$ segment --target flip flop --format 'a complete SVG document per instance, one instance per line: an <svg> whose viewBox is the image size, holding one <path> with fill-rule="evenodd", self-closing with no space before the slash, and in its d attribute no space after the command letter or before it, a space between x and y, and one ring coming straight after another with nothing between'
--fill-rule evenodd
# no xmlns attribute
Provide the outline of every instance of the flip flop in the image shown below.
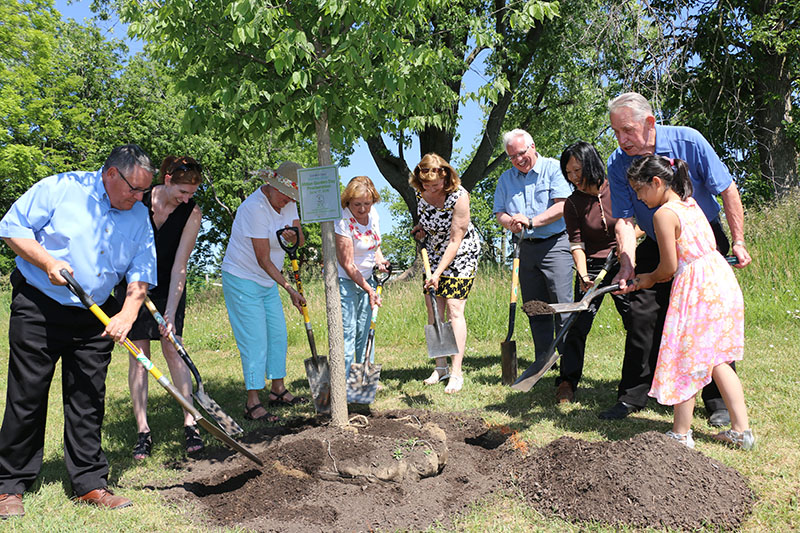
<svg viewBox="0 0 800 533"><path fill-rule="evenodd" d="M449 378L450 377L449 366L441 367L436 366L434 370L430 377L422 381L426 385L434 385ZM442 370L445 372L443 374L439 374L438 370Z"/></svg>
<svg viewBox="0 0 800 533"><path fill-rule="evenodd" d="M448 394L454 394L458 392L462 389L463 383L463 376L451 375L449 380L444 392Z"/></svg>

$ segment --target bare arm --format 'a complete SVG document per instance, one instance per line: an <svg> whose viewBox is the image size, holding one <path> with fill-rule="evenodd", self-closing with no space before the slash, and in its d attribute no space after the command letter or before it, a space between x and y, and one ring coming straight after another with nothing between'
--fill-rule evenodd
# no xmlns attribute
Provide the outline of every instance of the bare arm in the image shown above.
<svg viewBox="0 0 800 533"><path fill-rule="evenodd" d="M632 217L619 218L615 226L615 233L617 244L617 250L620 267L619 271L613 281L620 283L620 291L625 292L629 292L634 289L628 287L626 281L634 277L635 269L636 235L636 226Z"/></svg>
<svg viewBox="0 0 800 533"><path fill-rule="evenodd" d="M443 253L440 261L429 280L426 281L425 288L432 286L437 290L439 278L442 274L449 266L457 255L458 249L465 235L470 223L470 217L469 196L465 194L456 201L451 225L449 241Z"/></svg>
<svg viewBox="0 0 800 533"><path fill-rule="evenodd" d="M654 215L653 220L659 249L660 261L654 272L638 275L633 285L638 289L644 289L652 287L655 283L666 282L673 278L678 265L676 239L680 234L680 222L677 214L668 209L659 209Z"/></svg>
<svg viewBox="0 0 800 533"><path fill-rule="evenodd" d="M731 185L720 194L723 204L726 219L727 219L733 242L732 245L732 250L738 261L736 267L743 268L750 264L751 258L745 246L743 224L744 212L739 192L735 183L731 183Z"/></svg>
<svg viewBox="0 0 800 533"><path fill-rule="evenodd" d="M202 213L199 207L195 206L183 229L171 271L167 304L165 310L165 319L167 323L167 330L161 333L167 334L174 331L173 319L176 315L179 301L185 287L188 260L195 245L197 236L202 222Z"/></svg>
<svg viewBox="0 0 800 533"><path fill-rule="evenodd" d="M259 265L277 284L285 289L290 295L293 305L300 311L302 311L302 304L306 303L302 295L289 284L280 271L270 260L270 248L269 239L263 238L251 238L254 251ZM301 237L303 232L300 232Z"/></svg>
<svg viewBox="0 0 800 533"><path fill-rule="evenodd" d="M585 250L577 246L571 249L571 252L582 290L585 291L594 285L593 281L589 278ZM572 243L573 245L578 243Z"/></svg>
<svg viewBox="0 0 800 533"><path fill-rule="evenodd" d="M74 274L72 267L64 261L57 260L44 249L39 242L34 239L4 237L4 242L20 257L44 271L53 285L61 286L66 285L66 280L60 275L59 271L64 267L70 274Z"/></svg>

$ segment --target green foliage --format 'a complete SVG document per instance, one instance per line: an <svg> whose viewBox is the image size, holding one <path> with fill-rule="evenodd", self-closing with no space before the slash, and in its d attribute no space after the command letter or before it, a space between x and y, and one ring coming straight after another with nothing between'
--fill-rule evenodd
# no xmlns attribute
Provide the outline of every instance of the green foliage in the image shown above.
<svg viewBox="0 0 800 533"><path fill-rule="evenodd" d="M416 256L416 246L411 235L412 219L407 207L399 195L386 188L380 191L382 202L388 204L390 213L394 222L392 231L382 235L381 250L385 258L391 262L395 271L400 271L409 267L413 262Z"/></svg>

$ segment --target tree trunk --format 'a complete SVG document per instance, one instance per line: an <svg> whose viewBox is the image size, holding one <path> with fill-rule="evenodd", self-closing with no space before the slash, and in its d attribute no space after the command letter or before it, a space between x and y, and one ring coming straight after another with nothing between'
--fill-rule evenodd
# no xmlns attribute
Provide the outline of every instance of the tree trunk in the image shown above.
<svg viewBox="0 0 800 533"><path fill-rule="evenodd" d="M329 358L331 386L331 412L332 424L337 427L344 427L348 425L345 367L343 347L343 330L334 233L334 221L321 222L324 281L326 300L326 312L328 329ZM327 111L323 111L320 117L315 120L315 125L317 138L318 162L320 166L332 165L330 136Z"/></svg>

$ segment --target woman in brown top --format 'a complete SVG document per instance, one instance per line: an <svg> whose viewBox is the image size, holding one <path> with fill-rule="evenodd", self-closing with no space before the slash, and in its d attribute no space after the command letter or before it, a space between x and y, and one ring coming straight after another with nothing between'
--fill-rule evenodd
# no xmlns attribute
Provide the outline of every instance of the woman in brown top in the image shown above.
<svg viewBox="0 0 800 533"><path fill-rule="evenodd" d="M575 285L575 301L579 301L593 284L593 279L600 271L610 250L615 246L615 224L617 220L611 216L611 199L605 173L605 167L594 145L580 141L567 147L562 153L560 162L562 173L577 189L565 200L564 215L572 255L577 273ZM556 380L556 397L559 402L571 402L582 374L586 339L604 296L600 296L593 300L588 311L581 313L566 336L560 367L560 375ZM611 295L627 330L629 304L627 295ZM616 265L605 278L612 280L618 269Z"/></svg>

